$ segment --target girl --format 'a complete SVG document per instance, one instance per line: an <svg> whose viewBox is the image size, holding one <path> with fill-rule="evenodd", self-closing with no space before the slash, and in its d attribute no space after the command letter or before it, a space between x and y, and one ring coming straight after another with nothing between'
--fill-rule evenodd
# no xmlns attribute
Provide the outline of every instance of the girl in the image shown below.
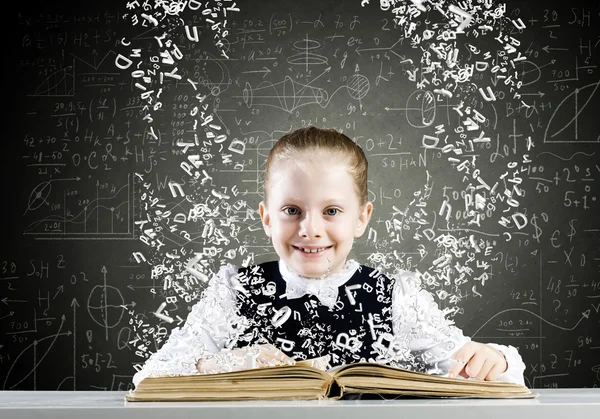
<svg viewBox="0 0 600 419"><path fill-rule="evenodd" d="M355 238L363 236L374 206L367 199L367 160L361 148L348 137L336 131L311 127L299 129L282 137L268 154L264 182L264 199L258 206L265 234L270 237L279 260L241 268L226 263L211 279L199 302L194 305L183 327L173 329L169 338L160 350L152 355L132 379L135 385L148 376L198 374L197 361L209 354L250 345L271 344L296 361L328 355L333 366L351 362L372 361L435 374L524 384L522 359L514 347L473 342L448 320L427 291L422 289L418 275L403 270L389 277L375 269L347 259Z"/></svg>

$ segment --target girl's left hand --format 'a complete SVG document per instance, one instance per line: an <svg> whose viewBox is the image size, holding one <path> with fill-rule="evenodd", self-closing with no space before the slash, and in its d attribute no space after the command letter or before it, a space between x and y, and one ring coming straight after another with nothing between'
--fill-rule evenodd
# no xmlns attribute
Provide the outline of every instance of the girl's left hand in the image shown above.
<svg viewBox="0 0 600 419"><path fill-rule="evenodd" d="M508 368L507 362L503 354L496 349L488 345L476 342L469 341L450 357L454 362L448 373L448 377L455 377L459 375L465 378L473 377L480 380L494 381Z"/></svg>

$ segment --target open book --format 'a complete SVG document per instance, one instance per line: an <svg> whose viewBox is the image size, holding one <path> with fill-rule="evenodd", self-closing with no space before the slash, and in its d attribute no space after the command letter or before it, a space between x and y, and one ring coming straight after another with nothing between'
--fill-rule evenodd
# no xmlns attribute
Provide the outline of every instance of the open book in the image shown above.
<svg viewBox="0 0 600 419"><path fill-rule="evenodd" d="M533 398L537 395L526 387L519 384L459 378L450 378L401 369L377 363L365 362L344 365L326 370L322 358L296 362L281 359L272 366L262 366L235 370L228 372L206 373L195 375L159 377L147 377L140 382L135 390L131 390L126 396L126 401L206 401L229 400L291 400L338 399L346 393L372 393L427 397L523 398Z"/></svg>

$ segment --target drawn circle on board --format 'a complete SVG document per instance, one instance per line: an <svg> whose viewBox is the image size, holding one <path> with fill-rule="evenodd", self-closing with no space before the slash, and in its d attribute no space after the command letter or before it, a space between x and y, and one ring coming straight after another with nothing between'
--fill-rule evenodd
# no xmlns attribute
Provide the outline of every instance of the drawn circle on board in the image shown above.
<svg viewBox="0 0 600 419"><path fill-rule="evenodd" d="M315 91L315 96L317 103L323 107L327 105L328 95L327 91L325 89L319 88L317 89L313 89L317 91Z"/></svg>
<svg viewBox="0 0 600 419"><path fill-rule="evenodd" d="M410 95L406 103L406 118L408 123L415 128L424 128L432 125L435 119L436 113L436 99L432 92L427 90L417 90Z"/></svg>
<svg viewBox="0 0 600 419"><path fill-rule="evenodd" d="M28 203L27 210L35 210L45 203L47 203L47 199L52 189L50 182L43 182L37 185L30 194Z"/></svg>
<svg viewBox="0 0 600 419"><path fill-rule="evenodd" d="M364 98L368 92L370 88L370 84L368 78L363 75L359 74L353 74L348 80L346 87L350 96L356 100L360 100Z"/></svg>
<svg viewBox="0 0 600 419"><path fill-rule="evenodd" d="M289 64L296 65L308 66L313 65L325 65L328 63L328 59L325 56L318 54L306 52L307 53L301 53L290 57L286 60Z"/></svg>
<svg viewBox="0 0 600 419"><path fill-rule="evenodd" d="M321 48L321 43L317 41L309 39L305 39L294 42L294 48L302 52L286 58L286 60L289 64L306 66L308 71L308 66L313 65L322 65L327 64L328 58L322 55L310 52L310 50Z"/></svg>
<svg viewBox="0 0 600 419"><path fill-rule="evenodd" d="M306 49L306 51L319 48L321 45L321 43L315 40L307 39L303 39L294 42L294 48L301 51Z"/></svg>
<svg viewBox="0 0 600 419"><path fill-rule="evenodd" d="M87 303L87 309L90 316L94 322L103 327L112 328L119 324L124 314L125 310L122 306L125 304L124 300L120 290L112 286L106 286L96 285L90 292ZM112 323L109 324L109 317Z"/></svg>
<svg viewBox="0 0 600 419"><path fill-rule="evenodd" d="M294 81L288 76L286 76L283 83L283 91L282 93L283 97L279 99L279 100L283 106L283 109L288 112L292 112L295 108L296 100L297 100L296 95Z"/></svg>
<svg viewBox="0 0 600 419"><path fill-rule="evenodd" d="M247 81L243 90L243 98L244 102L247 106L249 109L252 105L253 97L252 92L252 88L251 86Z"/></svg>

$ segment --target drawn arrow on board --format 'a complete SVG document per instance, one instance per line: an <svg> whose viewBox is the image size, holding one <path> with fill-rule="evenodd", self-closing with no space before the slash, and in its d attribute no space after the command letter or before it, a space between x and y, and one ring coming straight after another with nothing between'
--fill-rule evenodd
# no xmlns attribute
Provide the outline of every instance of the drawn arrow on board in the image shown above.
<svg viewBox="0 0 600 419"><path fill-rule="evenodd" d="M53 298L53 300L56 299L57 295L60 293L64 292L64 285L59 285L61 286L57 287L57 291Z"/></svg>
<svg viewBox="0 0 600 419"><path fill-rule="evenodd" d="M551 59L551 61L545 64L538 66L534 63L530 61L524 61L534 66L534 68L530 70L521 72L520 74L523 76L527 74L531 73L535 71L539 71L543 68L549 65L553 65L556 63L556 59Z"/></svg>
<svg viewBox="0 0 600 419"><path fill-rule="evenodd" d="M105 331L105 335L107 342L108 340L108 306L107 283L107 269L105 265L103 265L101 269L101 273L103 274L103 287L104 309L104 313Z"/></svg>
<svg viewBox="0 0 600 419"><path fill-rule="evenodd" d="M76 341L77 336L76 331L76 308L80 306L76 298L73 298L71 304L70 304L73 309L73 390L77 389L76 388L76 362L77 358L76 351Z"/></svg>
<svg viewBox="0 0 600 419"><path fill-rule="evenodd" d="M78 181L82 179L79 177L75 177L77 178L62 178L50 179L49 182L60 181L70 181L74 180Z"/></svg>
<svg viewBox="0 0 600 419"><path fill-rule="evenodd" d="M76 298L73 298L71 303L71 307L74 307L74 311L75 310L75 306L76 307L80 307L80 305L77 300Z"/></svg>
<svg viewBox="0 0 600 419"><path fill-rule="evenodd" d="M547 45L541 49L548 53L551 51L569 51L569 49L567 48L555 48L551 47L548 45Z"/></svg>
<svg viewBox="0 0 600 419"><path fill-rule="evenodd" d="M521 93L521 96L537 96L542 97L546 94L538 90L538 92L536 93Z"/></svg>
<svg viewBox="0 0 600 419"><path fill-rule="evenodd" d="M331 71L331 66L323 70L324 71L311 80L307 82L306 81L306 85L310 86L312 83L324 74L329 73L330 69Z"/></svg>
<svg viewBox="0 0 600 419"><path fill-rule="evenodd" d="M1 300L4 304L8 305L9 302L24 303L28 302L25 300L8 300L8 297L6 297Z"/></svg>
<svg viewBox="0 0 600 419"><path fill-rule="evenodd" d="M14 312L15 311L10 311L7 315L0 317L0 320L2 320L8 317L9 317L13 316ZM0 349L2 346L3 345L0 345Z"/></svg>
<svg viewBox="0 0 600 419"><path fill-rule="evenodd" d="M244 73L264 73L263 78L272 71L267 68L268 67L263 66L264 70L254 70L241 72Z"/></svg>
<svg viewBox="0 0 600 419"><path fill-rule="evenodd" d="M389 51L395 55L402 60L406 60L406 56L399 54L393 50L399 42L402 47L402 42L404 38L399 38L394 44L389 47L364 48L359 48L358 46L355 50L355 52L360 56L360 51L380 51L385 50Z"/></svg>
<svg viewBox="0 0 600 419"><path fill-rule="evenodd" d="M136 286L129 284L131 285L127 285L127 288L132 289L130 290L135 291L136 288L155 288L155 286Z"/></svg>

